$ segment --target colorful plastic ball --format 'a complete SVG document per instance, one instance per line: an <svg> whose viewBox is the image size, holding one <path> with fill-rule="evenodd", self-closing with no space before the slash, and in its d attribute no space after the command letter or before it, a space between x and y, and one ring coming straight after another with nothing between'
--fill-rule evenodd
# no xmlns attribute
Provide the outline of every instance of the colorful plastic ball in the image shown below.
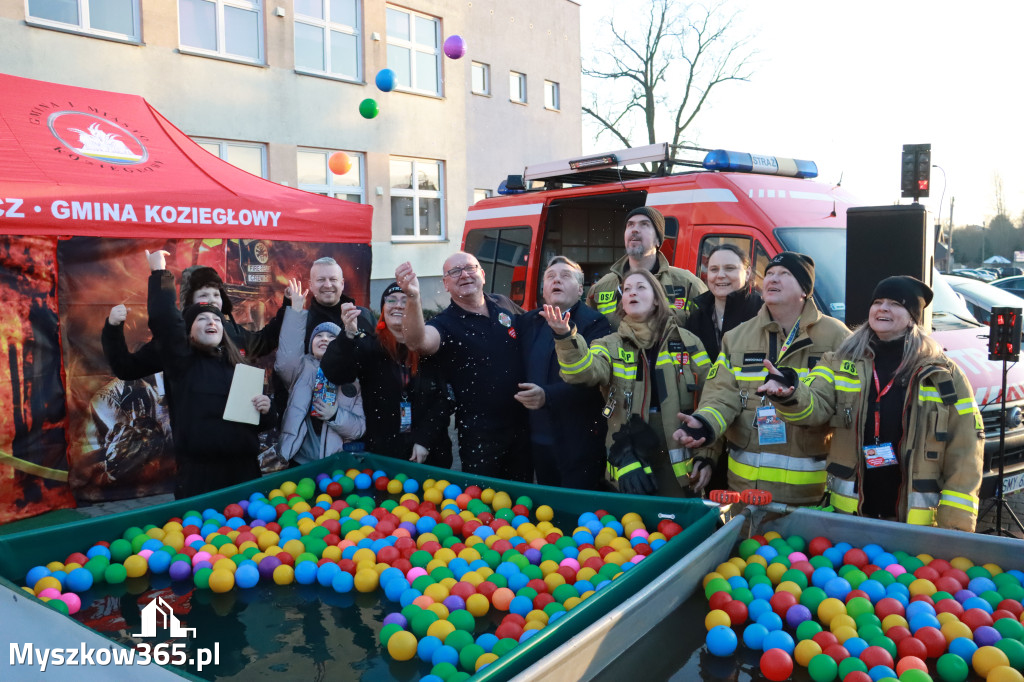
<svg viewBox="0 0 1024 682"><path fill-rule="evenodd" d="M765 638L769 632L767 628L760 624L756 623L752 623L744 629L742 637L745 646L753 650L763 650L763 643Z"/></svg>
<svg viewBox="0 0 1024 682"><path fill-rule="evenodd" d="M790 634L781 629L769 632L764 639L762 648L766 651L770 649L780 649L791 655L795 648L795 642Z"/></svg>
<svg viewBox="0 0 1024 682"><path fill-rule="evenodd" d="M451 35L443 42L443 50L446 56L452 59L458 59L464 56L467 50L467 45L465 40L459 35Z"/></svg>
<svg viewBox="0 0 1024 682"><path fill-rule="evenodd" d="M1003 651L993 646L982 646L975 651L972 657L971 663L974 670L980 677L987 678L989 673L995 668L999 666L1009 666L1009 659Z"/></svg>
<svg viewBox="0 0 1024 682"><path fill-rule="evenodd" d="M957 637L950 642L948 648L949 653L953 654L966 661L970 661L978 647L971 638L963 637Z"/></svg>
<svg viewBox="0 0 1024 682"><path fill-rule="evenodd" d="M1019 670L1009 666L998 666L992 669L986 679L986 682L1024 682L1024 676Z"/></svg>
<svg viewBox="0 0 1024 682"><path fill-rule="evenodd" d="M344 152L338 151L330 155L328 164L332 173L341 176L349 172L352 166L350 157ZM340 485L337 487L340 489Z"/></svg>
<svg viewBox="0 0 1024 682"><path fill-rule="evenodd" d="M967 662L958 655L951 653L947 653L940 657L936 663L936 669L938 677L944 682L964 682L968 677L970 670Z"/></svg>
<svg viewBox="0 0 1024 682"><path fill-rule="evenodd" d="M441 639L428 635L419 640L416 651L417 656L424 662L430 663L434 652L442 645Z"/></svg>
<svg viewBox="0 0 1024 682"><path fill-rule="evenodd" d="M404 630L400 630L392 635L387 642L388 653L395 659L401 661L406 661L410 660L416 655L418 642L415 636L411 633Z"/></svg>
<svg viewBox="0 0 1024 682"><path fill-rule="evenodd" d="M831 682L836 678L838 671L838 663L831 657L822 653L813 657L809 663L808 670L810 676L814 682Z"/></svg>
<svg viewBox="0 0 1024 682"><path fill-rule="evenodd" d="M294 573L294 569L289 564L281 564L274 569L273 574L273 579L276 585L287 585L293 583Z"/></svg>
<svg viewBox="0 0 1024 682"><path fill-rule="evenodd" d="M254 587L259 581L260 575L256 565L249 563L244 565L240 565L234 573L234 581L237 586L242 589L248 589Z"/></svg>
<svg viewBox="0 0 1024 682"><path fill-rule="evenodd" d="M896 680L897 676L895 671L892 667L883 665L879 665L869 668L868 673L869 677L875 682L880 682L885 679L890 678Z"/></svg>
<svg viewBox="0 0 1024 682"><path fill-rule="evenodd" d="M759 665L761 672L765 677L773 682L782 682L790 677L793 671L794 666L793 661L789 654L780 649L769 649L762 654Z"/></svg>
<svg viewBox="0 0 1024 682"><path fill-rule="evenodd" d="M736 651L738 644L738 639L736 633L729 627L722 625L717 625L707 632L706 642L709 652L716 656L730 656Z"/></svg>
<svg viewBox="0 0 1024 682"><path fill-rule="evenodd" d="M379 70L375 77L375 84L382 92L389 92L393 90L397 83L397 77L394 71L388 68Z"/></svg>
<svg viewBox="0 0 1024 682"><path fill-rule="evenodd" d="M70 571L65 579L65 587L68 591L75 592L83 592L89 589L92 585L94 581L93 574L87 569L83 567L74 569ZM169 556L162 552L160 553Z"/></svg>
<svg viewBox="0 0 1024 682"><path fill-rule="evenodd" d="M338 594L345 594L351 592L354 586L354 579L352 575L346 571L340 571L334 575L331 582L331 586Z"/></svg>
<svg viewBox="0 0 1024 682"><path fill-rule="evenodd" d="M366 119L374 119L379 113L379 107L376 101L371 98L366 98L359 103L359 112L362 117ZM368 489L372 483L367 474L359 474L356 478L356 487L360 489ZM361 476L365 477L365 486L360 486Z"/></svg>
<svg viewBox="0 0 1024 682"><path fill-rule="evenodd" d="M1024 670L1024 643L1016 639L1005 638L993 645L1002 651L1007 657L1009 661L1010 667L1020 670Z"/></svg>

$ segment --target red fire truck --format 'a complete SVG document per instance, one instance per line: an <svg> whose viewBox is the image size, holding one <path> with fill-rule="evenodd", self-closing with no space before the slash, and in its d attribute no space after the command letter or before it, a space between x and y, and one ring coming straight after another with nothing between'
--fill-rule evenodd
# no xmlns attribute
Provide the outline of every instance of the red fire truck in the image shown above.
<svg viewBox="0 0 1024 682"><path fill-rule="evenodd" d="M846 190L816 181L817 169L814 162L718 150L683 148L704 158L680 158L664 143L581 158L533 165L502 183L502 196L481 200L469 209L462 248L476 256L485 270L488 291L505 294L528 310L539 305L542 267L553 255L564 255L582 264L587 288L624 254L623 233L626 213L639 206L654 206L666 216L666 239L660 250L672 264L689 270L706 280L707 259L712 247L724 242L736 244L751 254L756 287L760 288L768 259L785 249L811 255L817 264L814 297L821 311L845 320L846 210L859 204ZM983 415L986 433L984 498L994 494L1000 422L1001 365L987 360L986 328L979 324L941 276L934 276L933 335L969 377ZM1024 487L1024 368L1012 368L1008 377L1006 429L1005 492Z"/></svg>

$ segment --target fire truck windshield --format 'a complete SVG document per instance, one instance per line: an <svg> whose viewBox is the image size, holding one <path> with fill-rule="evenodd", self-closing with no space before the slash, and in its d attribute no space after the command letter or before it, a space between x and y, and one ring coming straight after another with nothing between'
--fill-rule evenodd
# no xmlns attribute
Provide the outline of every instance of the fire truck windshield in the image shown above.
<svg viewBox="0 0 1024 682"><path fill-rule="evenodd" d="M845 322L846 241L846 230L838 228L784 227L775 229L774 233L780 244L787 250L808 255L815 260L815 300L823 312Z"/></svg>

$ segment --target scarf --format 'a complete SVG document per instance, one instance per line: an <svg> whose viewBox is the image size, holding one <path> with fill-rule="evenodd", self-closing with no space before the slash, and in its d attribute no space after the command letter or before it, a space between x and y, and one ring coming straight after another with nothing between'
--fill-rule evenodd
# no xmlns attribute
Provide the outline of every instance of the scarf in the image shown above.
<svg viewBox="0 0 1024 682"><path fill-rule="evenodd" d="M659 336L652 327L653 318L649 318L647 321L639 322L631 320L627 317L623 317L620 323L619 333L623 336L632 339L640 349L647 350L654 346L659 340Z"/></svg>

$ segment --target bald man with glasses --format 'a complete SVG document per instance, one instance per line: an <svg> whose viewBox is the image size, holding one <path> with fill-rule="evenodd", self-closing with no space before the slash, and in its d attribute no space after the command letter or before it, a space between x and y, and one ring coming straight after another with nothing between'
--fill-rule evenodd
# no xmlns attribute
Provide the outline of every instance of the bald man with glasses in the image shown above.
<svg viewBox="0 0 1024 682"><path fill-rule="evenodd" d="M469 253L458 252L448 258L443 267L443 283L451 298L450 306L428 322L424 322L418 277L408 262L396 268L396 280L408 297L403 326L407 346L436 359L455 396L459 451L463 470L470 473L516 480L532 478L526 409L514 398L525 376L514 322L524 311L505 296L486 293L484 272L476 258Z"/></svg>

